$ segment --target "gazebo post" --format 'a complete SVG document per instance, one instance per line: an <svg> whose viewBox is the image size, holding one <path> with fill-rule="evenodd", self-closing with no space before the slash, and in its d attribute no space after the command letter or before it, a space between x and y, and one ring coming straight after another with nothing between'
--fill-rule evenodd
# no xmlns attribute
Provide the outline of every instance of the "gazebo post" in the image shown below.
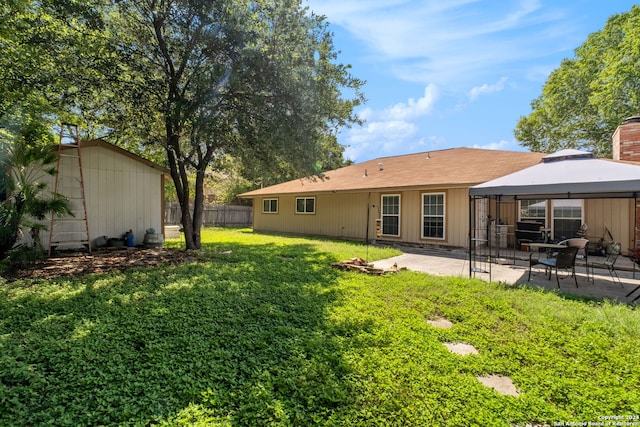
<svg viewBox="0 0 640 427"><path fill-rule="evenodd" d="M473 269L473 262L472 262L474 254L473 245L473 232L475 224L474 210L475 204L475 197L470 195L469 196L469 207L468 211L469 215L468 226L468 239L469 271L469 277L472 277Z"/></svg>

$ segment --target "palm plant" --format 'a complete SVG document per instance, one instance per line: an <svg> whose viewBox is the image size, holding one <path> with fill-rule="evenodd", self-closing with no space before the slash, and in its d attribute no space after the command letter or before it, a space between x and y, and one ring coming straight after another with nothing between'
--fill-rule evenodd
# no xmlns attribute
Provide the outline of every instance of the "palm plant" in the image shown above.
<svg viewBox="0 0 640 427"><path fill-rule="evenodd" d="M49 214L64 215L71 214L68 201L65 197L48 189L46 176L53 176L56 172L57 153L46 142L52 140L39 131L40 138L34 138L35 132L23 131L15 137L4 131L0 136L0 259L6 259L9 253L16 245L23 230L30 230L35 237L40 230L47 230L43 222ZM37 239L32 246L39 246Z"/></svg>

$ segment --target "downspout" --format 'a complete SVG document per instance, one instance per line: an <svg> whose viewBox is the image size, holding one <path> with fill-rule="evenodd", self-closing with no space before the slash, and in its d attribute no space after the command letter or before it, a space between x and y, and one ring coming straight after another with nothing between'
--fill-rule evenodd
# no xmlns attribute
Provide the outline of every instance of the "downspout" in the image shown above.
<svg viewBox="0 0 640 427"><path fill-rule="evenodd" d="M369 192L368 195L367 207L366 226L366 233L365 240L367 246L369 243L369 231L370 223L369 225L370 219L370 200L371 192Z"/></svg>

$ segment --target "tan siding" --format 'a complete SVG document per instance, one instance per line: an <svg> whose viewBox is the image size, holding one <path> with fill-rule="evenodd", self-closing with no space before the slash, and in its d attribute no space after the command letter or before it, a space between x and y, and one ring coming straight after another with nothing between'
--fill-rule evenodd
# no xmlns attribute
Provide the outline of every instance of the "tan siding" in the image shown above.
<svg viewBox="0 0 640 427"><path fill-rule="evenodd" d="M468 231L468 202L467 189L425 189L402 192L402 234L400 240L407 242L421 244L430 244L465 247L467 243ZM426 239L422 237L422 195L428 193L443 193L445 197L445 239Z"/></svg>
<svg viewBox="0 0 640 427"><path fill-rule="evenodd" d="M605 231L605 227L609 229L614 239L622 244L622 249L626 251L626 249L633 246L634 215L633 210L633 199L593 199L589 200L585 200L585 221L589 227L589 239L592 243L596 243L603 235Z"/></svg>
<svg viewBox="0 0 640 427"><path fill-rule="evenodd" d="M254 230L259 231L268 231L297 234L329 236L360 240L364 240L366 233L367 206L369 205L369 240L376 239L376 219L381 218L381 195L400 194L401 200L400 237L384 236L380 240L404 242L419 244L434 244L464 247L467 243L468 233L468 203L467 188L447 190L436 189L395 192L349 193L326 194L316 195L316 215L303 215L295 214L295 197L309 195L278 195L278 214L270 214L262 213L262 198L256 198L254 202ZM421 239L422 215L422 194L428 192L445 193L446 213L446 221L445 240L429 239Z"/></svg>
<svg viewBox="0 0 640 427"><path fill-rule="evenodd" d="M295 214L295 207L296 197L314 197L310 195L289 195L277 197L278 201L278 214L262 212L262 198L256 198L254 205L254 229L258 231L270 231L286 233L312 235L320 235L353 239L363 240L366 234L367 194L334 194L316 195L316 214Z"/></svg>
<svg viewBox="0 0 640 427"><path fill-rule="evenodd" d="M375 194L376 205L372 212L376 212L371 227L375 228L375 218L381 218L379 205L382 195L399 194L401 198L401 232L399 237L383 236L384 241L398 241L419 244L430 244L466 247L468 224L468 198L466 189L454 189L450 190L436 189L425 189L396 192L384 192ZM422 196L426 193L445 193L445 239L422 239Z"/></svg>
<svg viewBox="0 0 640 427"><path fill-rule="evenodd" d="M383 236L379 240L386 242L399 242L464 247L468 246L469 207L467 188L431 189L362 193L341 193L316 195L316 215L298 215L294 213L296 195L281 195L276 197L279 201L279 214L262 214L262 198L255 198L254 229L258 231L270 231L296 234L329 236L360 240L365 240L367 207L369 203L369 240L376 240L376 219L381 218L381 195L399 194L401 198L401 210L400 237ZM610 230L616 240L621 242L624 249L633 245L633 200L623 199L596 199L584 201L585 222L589 225L589 238L594 244L603 234L605 226ZM445 240L425 239L421 238L422 215L422 197L423 193L445 193L446 201L446 221ZM508 243L514 245L514 226L517 220L517 202L501 202L499 216L503 223L510 225ZM489 212L493 217L497 216L496 205L492 200ZM297 196L310 196L301 194Z"/></svg>
<svg viewBox="0 0 640 427"><path fill-rule="evenodd" d="M509 247L513 247L516 242L515 235L515 231L518 215L517 209L518 203L514 201L508 202L501 202L499 216L497 211L495 211L499 219L503 224L508 225L507 230L507 243Z"/></svg>
<svg viewBox="0 0 640 427"><path fill-rule="evenodd" d="M468 236L469 220L468 216L469 208L468 189L452 189L447 192L447 244L453 246L464 247L468 246Z"/></svg>
<svg viewBox="0 0 640 427"><path fill-rule="evenodd" d="M514 225L517 221L517 202L511 201L507 202L501 201L499 205L499 212L498 212L495 204L492 200L491 207L491 215L498 218L503 224Z"/></svg>
<svg viewBox="0 0 640 427"><path fill-rule="evenodd" d="M404 241L417 243L420 241L421 231L421 191L406 191L402 193L402 209L401 240Z"/></svg>

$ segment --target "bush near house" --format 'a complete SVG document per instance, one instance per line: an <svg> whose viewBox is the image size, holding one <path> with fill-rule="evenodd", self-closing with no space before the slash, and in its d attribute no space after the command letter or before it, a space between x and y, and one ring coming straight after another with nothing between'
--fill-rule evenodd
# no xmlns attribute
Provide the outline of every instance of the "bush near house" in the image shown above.
<svg viewBox="0 0 640 427"><path fill-rule="evenodd" d="M452 426L471 425L516 426L539 423L597 422L608 416L634 417L640 414L640 352L636 351L640 336L640 314L631 307L606 302L571 300L553 293L462 278L438 277L407 271L382 277L339 271L328 264L353 257L377 259L397 252L353 243L256 234L247 229L205 231L206 250L194 254L192 261L180 265L38 282L26 280L0 285L0 425L66 425L371 426ZM479 383L477 375L498 374L511 376L521 396L503 396ZM460 356L447 351L444 342L465 342L477 347L479 355ZM443 316L454 323L451 329L436 329L426 321Z"/></svg>

